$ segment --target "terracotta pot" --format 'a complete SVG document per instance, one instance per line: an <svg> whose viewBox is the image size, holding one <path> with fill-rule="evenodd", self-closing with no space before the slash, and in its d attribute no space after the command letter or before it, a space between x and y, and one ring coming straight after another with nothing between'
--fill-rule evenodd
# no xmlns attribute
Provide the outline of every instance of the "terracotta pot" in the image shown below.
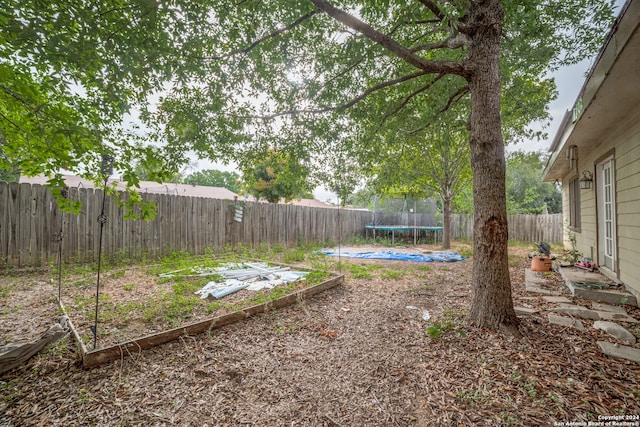
<svg viewBox="0 0 640 427"><path fill-rule="evenodd" d="M543 257L535 256L533 257L532 258L532 262L531 269L534 271L543 271L545 272L552 271L552 259L547 257Z"/></svg>

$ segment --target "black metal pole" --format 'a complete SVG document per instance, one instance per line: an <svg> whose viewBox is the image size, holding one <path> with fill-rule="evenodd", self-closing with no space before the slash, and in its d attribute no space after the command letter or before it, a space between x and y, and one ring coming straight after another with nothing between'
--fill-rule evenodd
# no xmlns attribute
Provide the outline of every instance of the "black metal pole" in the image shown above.
<svg viewBox="0 0 640 427"><path fill-rule="evenodd" d="M99 307L99 296L100 278L101 264L102 242L104 225L108 219L104 214L105 203L106 197L106 189L107 181L105 178L105 186L103 194L101 213L98 218L98 221L100 225L99 240L98 264L97 275L96 295L95 306L95 320L93 329L94 339L93 348L96 349L97 339L98 315Z"/></svg>
<svg viewBox="0 0 640 427"><path fill-rule="evenodd" d="M58 298L59 304L61 304L61 287L62 265L62 249L64 233L63 231L64 225L64 210L60 209L61 220L60 221L60 230L57 236L56 236L59 242L58 255ZM68 191L65 187L61 191L61 196L67 198L68 196Z"/></svg>
<svg viewBox="0 0 640 427"><path fill-rule="evenodd" d="M341 226L342 225L341 220L341 208L340 191L340 187L338 187L337 197L338 205L338 235L339 239L338 246L339 271L341 272L342 268L341 259L341 245L342 241Z"/></svg>
<svg viewBox="0 0 640 427"><path fill-rule="evenodd" d="M61 213L61 226L60 231L58 237L59 241L58 256L58 298L59 304L61 301L61 286L62 264L62 251L63 233L62 229L63 225L63 213Z"/></svg>
<svg viewBox="0 0 640 427"><path fill-rule="evenodd" d="M107 222L108 218L104 213L107 188L108 178L113 172L113 157L102 155L101 173L104 177L104 186L102 203L101 212L97 219L100 225L98 261L97 280L96 290L95 313L95 319L93 329L94 338L93 347L95 350L97 343L97 329L98 325L99 303L100 278L101 264L102 245L104 224Z"/></svg>

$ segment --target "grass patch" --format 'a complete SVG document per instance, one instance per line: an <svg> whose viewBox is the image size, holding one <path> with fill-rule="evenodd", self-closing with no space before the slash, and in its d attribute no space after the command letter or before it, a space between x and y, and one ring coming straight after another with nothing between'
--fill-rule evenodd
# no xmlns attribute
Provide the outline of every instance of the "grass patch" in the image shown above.
<svg viewBox="0 0 640 427"><path fill-rule="evenodd" d="M0 394L4 402L10 402L20 398L25 394L25 390L18 384L18 380L14 380L10 381L0 381Z"/></svg>
<svg viewBox="0 0 640 427"><path fill-rule="evenodd" d="M289 264L302 262L305 260L306 252L303 250L293 250L295 251L286 252L283 257L284 262Z"/></svg>
<svg viewBox="0 0 640 427"><path fill-rule="evenodd" d="M466 258L470 258L473 257L473 247L471 246L465 245L457 248L456 250L458 254Z"/></svg>
<svg viewBox="0 0 640 427"><path fill-rule="evenodd" d="M148 269L148 273L153 275L175 272L179 272L183 275L188 274L196 274L205 269L211 269L219 266L221 262L209 256L191 256L188 252L178 251L164 258L160 259L159 263Z"/></svg>
<svg viewBox="0 0 640 427"><path fill-rule="evenodd" d="M508 242L508 247L521 248L527 247L532 248L533 248L534 251L536 247L530 242L526 242L510 239Z"/></svg>
<svg viewBox="0 0 640 427"><path fill-rule="evenodd" d="M340 266L342 270L346 270L354 279L372 279L373 277L372 271L377 268L370 267L374 265L365 265L350 263L341 263Z"/></svg>
<svg viewBox="0 0 640 427"><path fill-rule="evenodd" d="M105 276L108 278L120 278L125 276L126 274L126 269L115 269L115 270L108 272L109 273Z"/></svg>
<svg viewBox="0 0 640 427"><path fill-rule="evenodd" d="M23 309L23 307L21 306L16 306L14 307L4 311L0 312L0 317L9 315L10 314L17 312Z"/></svg>
<svg viewBox="0 0 640 427"><path fill-rule="evenodd" d="M427 328L427 334L433 339L441 338L452 333L456 334L461 337L466 337L466 331L463 329L465 312L464 310L459 310L445 309L440 320L432 322L430 322Z"/></svg>
<svg viewBox="0 0 640 427"><path fill-rule="evenodd" d="M68 350L69 344L69 338L70 337L66 336L50 344L44 349L43 354L47 354L57 356L61 356L65 354Z"/></svg>
<svg viewBox="0 0 640 427"><path fill-rule="evenodd" d="M212 313L216 311L222 307L223 305L223 303L219 301L217 301L210 303L206 308L206 312L208 313Z"/></svg>
<svg viewBox="0 0 640 427"><path fill-rule="evenodd" d="M16 289L15 286L11 285L8 286L5 286L1 288L0 289L0 299L3 299L9 297L10 293Z"/></svg>
<svg viewBox="0 0 640 427"><path fill-rule="evenodd" d="M202 278L200 277L194 278L188 277L186 278L181 278L172 283L171 286L172 289L176 295L192 295L204 286L209 282L213 280L218 280L207 277Z"/></svg>
<svg viewBox="0 0 640 427"><path fill-rule="evenodd" d="M284 245L280 244L276 244L271 248L271 252L275 254L279 254L285 252L285 248Z"/></svg>
<svg viewBox="0 0 640 427"><path fill-rule="evenodd" d="M305 281L306 281L313 284L318 284L323 282L327 280L331 277L330 273L326 271L322 271L312 270L305 277Z"/></svg>
<svg viewBox="0 0 640 427"><path fill-rule="evenodd" d="M413 288L410 289L406 292L414 293L426 291L433 291L435 288L433 286L426 284Z"/></svg>
<svg viewBox="0 0 640 427"><path fill-rule="evenodd" d="M155 299L144 305L142 316L145 321L150 322L161 321L170 328L179 326L181 322L189 318L193 315L196 306L200 304L200 298L194 295L190 296L167 292L161 294Z"/></svg>
<svg viewBox="0 0 640 427"><path fill-rule="evenodd" d="M240 309L256 305L260 305L280 298L290 294L296 291L297 287L295 283L289 283L291 284L277 286L270 290L262 290L257 292L245 301L245 302Z"/></svg>
<svg viewBox="0 0 640 427"><path fill-rule="evenodd" d="M403 278L407 273L406 269L401 271L397 270L383 270L380 275L381 279L395 280Z"/></svg>
<svg viewBox="0 0 640 427"><path fill-rule="evenodd" d="M491 393L486 387L480 387L470 390L464 390L456 393L456 396L462 400L471 402L475 404L480 404L487 401L491 397Z"/></svg>

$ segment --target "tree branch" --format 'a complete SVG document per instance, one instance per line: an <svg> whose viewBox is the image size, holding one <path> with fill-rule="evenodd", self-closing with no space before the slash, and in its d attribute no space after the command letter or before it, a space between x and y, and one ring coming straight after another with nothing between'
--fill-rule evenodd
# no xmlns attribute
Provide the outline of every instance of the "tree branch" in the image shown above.
<svg viewBox="0 0 640 427"><path fill-rule="evenodd" d="M290 116L302 114L319 114L339 110L344 110L350 108L367 97L372 93L390 86L401 83L429 73L422 71L418 72L391 80L383 82L369 88L355 98L345 104L338 106L320 108L316 109L298 110L290 110L285 112L277 113L265 116L257 116L253 115L249 116L238 116L238 118L249 119L264 119L266 120L284 116Z"/></svg>
<svg viewBox="0 0 640 427"><path fill-rule="evenodd" d="M433 24L437 24L442 22L438 19L430 19L426 20L422 20L408 21L403 22L408 25L416 25Z"/></svg>
<svg viewBox="0 0 640 427"><path fill-rule="evenodd" d="M440 113L444 113L446 111L450 108L452 104L458 100L467 93L469 93L470 89L468 85L466 85L457 90L454 94L451 95L447 103L440 111Z"/></svg>
<svg viewBox="0 0 640 427"><path fill-rule="evenodd" d="M381 83L372 87L368 89L360 95L340 108L340 109L344 109L349 108L369 95L374 92L393 85L401 83L419 77L429 73L422 71L407 75L399 78Z"/></svg>
<svg viewBox="0 0 640 427"><path fill-rule="evenodd" d="M429 89L439 80L445 75L443 74L439 74L431 81L426 85L420 88L412 93L404 99L402 103L386 113L378 125L374 133L374 134L378 132L389 117L397 113L409 103L411 99L412 99L419 94Z"/></svg>
<svg viewBox="0 0 640 427"><path fill-rule="evenodd" d="M450 61L430 61L418 56L388 36L376 30L368 24L353 16L337 8L323 0L308 0L312 3L319 9L338 21L350 28L354 29L393 53L415 67L428 73L455 74L467 78L471 76L471 71L466 67L464 62ZM420 0L423 2L434 4L427 0Z"/></svg>
<svg viewBox="0 0 640 427"><path fill-rule="evenodd" d="M345 75L349 72L353 70L358 66L363 63L364 59L360 58L348 66L343 70L338 72L326 81L321 87L322 90L335 81L339 78Z"/></svg>
<svg viewBox="0 0 640 427"><path fill-rule="evenodd" d="M439 42L420 45L410 49L411 52L416 52L425 50L440 49L440 48L455 49L462 47L467 46L470 42L467 36L459 33L455 36L453 36Z"/></svg>
<svg viewBox="0 0 640 427"><path fill-rule="evenodd" d="M40 107L35 106L33 105L21 95L10 88L2 84L0 84L0 88L3 90L12 97L23 104L30 109L33 113L37 114L41 114Z"/></svg>
<svg viewBox="0 0 640 427"><path fill-rule="evenodd" d="M135 6L134 5L130 5L128 6L120 7L116 7L108 9L102 12L99 12L97 16L100 17L104 17L104 16L113 12L118 12L126 10L131 10L135 8Z"/></svg>
<svg viewBox="0 0 640 427"><path fill-rule="evenodd" d="M431 11L441 23L446 17L439 7L436 3L430 0L419 0L419 2L431 10Z"/></svg>
<svg viewBox="0 0 640 427"><path fill-rule="evenodd" d="M128 24L132 24L134 19L138 20L150 14L152 10L156 9L160 6L160 2L156 1L153 5L147 8L147 9L137 16L132 17L128 22ZM111 40L114 36L122 31L122 30L130 28L133 25L120 25L117 29L111 32L106 38L107 41Z"/></svg>
<svg viewBox="0 0 640 427"><path fill-rule="evenodd" d="M217 56L209 56L201 57L198 59L207 60L219 60L239 54L246 54L248 53L260 44L292 29L309 19L319 12L315 10L300 17L290 24L280 28L256 40L246 47L229 53L225 55Z"/></svg>
<svg viewBox="0 0 640 427"><path fill-rule="evenodd" d="M19 130L26 134L28 132L23 129L17 124L10 119L2 113L0 111L0 117Z"/></svg>
<svg viewBox="0 0 640 427"><path fill-rule="evenodd" d="M430 123L426 123L425 125L415 129L405 131L406 133L410 135L414 135L420 132L425 130L430 127L432 123L428 122Z"/></svg>

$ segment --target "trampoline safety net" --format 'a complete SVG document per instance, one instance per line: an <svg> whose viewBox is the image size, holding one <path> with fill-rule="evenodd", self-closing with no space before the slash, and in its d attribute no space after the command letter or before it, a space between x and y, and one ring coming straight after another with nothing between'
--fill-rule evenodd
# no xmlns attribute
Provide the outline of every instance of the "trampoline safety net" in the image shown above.
<svg viewBox="0 0 640 427"><path fill-rule="evenodd" d="M441 238L442 229L436 219L436 201L428 198L383 198L376 195L373 199L373 220L366 230L367 237L377 238L382 237L390 238L393 244L399 239L408 243L412 240L414 244L424 240L435 243Z"/></svg>

